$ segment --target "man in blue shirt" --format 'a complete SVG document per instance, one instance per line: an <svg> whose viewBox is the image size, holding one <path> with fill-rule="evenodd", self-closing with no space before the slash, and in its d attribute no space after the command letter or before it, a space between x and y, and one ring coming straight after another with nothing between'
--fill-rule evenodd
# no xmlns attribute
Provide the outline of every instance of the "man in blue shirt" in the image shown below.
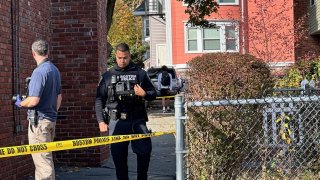
<svg viewBox="0 0 320 180"><path fill-rule="evenodd" d="M55 129L57 117L57 113L62 101L61 88L61 79L59 70L57 68L48 58L49 45L46 41L39 39L32 44L32 54L37 64L37 65L32 74L30 82L28 86L28 97L22 101L21 100L19 94L17 97L16 106L28 108L28 118L29 122L28 133L29 144L34 144L53 141L55 133ZM35 165L35 180L46 179L55 180L55 173L52 152L46 152L44 153L39 153L31 154Z"/></svg>

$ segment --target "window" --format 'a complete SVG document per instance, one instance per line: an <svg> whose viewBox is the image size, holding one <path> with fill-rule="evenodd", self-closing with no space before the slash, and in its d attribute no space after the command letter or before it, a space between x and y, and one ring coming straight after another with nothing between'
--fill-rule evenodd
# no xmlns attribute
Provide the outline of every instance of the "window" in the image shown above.
<svg viewBox="0 0 320 180"><path fill-rule="evenodd" d="M220 50L220 29L218 26L217 28L213 28L209 29L210 28L203 29L203 49L206 50Z"/></svg>
<svg viewBox="0 0 320 180"><path fill-rule="evenodd" d="M214 52L239 52L239 44L238 46L239 40L238 25L230 22L216 22L216 26L213 28L204 28L188 26L185 27L185 51L188 53Z"/></svg>
<svg viewBox="0 0 320 180"><path fill-rule="evenodd" d="M148 18L144 18L144 37L146 38L150 36L149 22L149 18L147 17Z"/></svg>
<svg viewBox="0 0 320 180"><path fill-rule="evenodd" d="M157 0L151 0L149 1L145 1L147 2L147 6L149 10L149 12L157 12L158 11L157 7L158 3Z"/></svg>
<svg viewBox="0 0 320 180"><path fill-rule="evenodd" d="M217 0L218 4L221 5L239 5L239 0ZM183 6L188 6L188 3L185 3L183 0L182 5Z"/></svg>
<svg viewBox="0 0 320 180"><path fill-rule="evenodd" d="M313 6L315 4L315 0L310 0L310 6Z"/></svg>
<svg viewBox="0 0 320 180"><path fill-rule="evenodd" d="M218 0L219 5L239 5L239 0Z"/></svg>
<svg viewBox="0 0 320 180"><path fill-rule="evenodd" d="M197 29L195 28L189 28L187 31L187 37L188 47L188 51L195 51L199 50L197 48Z"/></svg>
<svg viewBox="0 0 320 180"><path fill-rule="evenodd" d="M229 50L236 51L237 49L237 45L236 30L235 26L226 26L225 29L226 33L225 31L226 37L225 35L226 39L226 48L227 52Z"/></svg>
<svg viewBox="0 0 320 180"><path fill-rule="evenodd" d="M148 2L147 0L147 5L149 9L149 12L154 13L165 13L165 0L149 0Z"/></svg>

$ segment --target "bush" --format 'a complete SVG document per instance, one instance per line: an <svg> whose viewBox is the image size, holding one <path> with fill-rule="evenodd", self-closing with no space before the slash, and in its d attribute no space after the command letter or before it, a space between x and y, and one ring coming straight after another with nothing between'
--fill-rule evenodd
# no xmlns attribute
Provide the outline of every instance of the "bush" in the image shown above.
<svg viewBox="0 0 320 180"><path fill-rule="evenodd" d="M232 53L229 54L219 53L213 54L206 54L200 57L196 57L189 62L190 70L186 72L189 79L188 84L190 84L188 90L192 95L188 100L197 100L195 99L203 100L208 99L212 100L245 98L260 97L263 95L265 89L272 87L273 83L268 66L263 62L250 55L243 55Z"/></svg>
<svg viewBox="0 0 320 180"><path fill-rule="evenodd" d="M248 155L249 149L253 147L253 142L256 143L256 133L261 132L262 122L255 120L261 118L261 113L260 106L250 105L235 106L192 107L188 109L188 115L190 118L187 122L187 144L189 152L186 160L190 170L190 179L233 179L237 175L233 172L239 171L244 159ZM190 69L186 74L188 78L188 85L186 100L191 101L220 100L246 98L254 98L263 97L265 90L273 88L273 82L269 68L264 62L250 55L244 55L232 53L217 53L213 54L208 54L192 59L188 64Z"/></svg>
<svg viewBox="0 0 320 180"><path fill-rule="evenodd" d="M276 88L298 88L300 87L300 83L305 77L308 81L313 80L318 83L318 78L320 74L320 59L313 59L315 60L304 61L300 61L295 64L289 68L285 70L285 73L284 77L278 79L276 83Z"/></svg>

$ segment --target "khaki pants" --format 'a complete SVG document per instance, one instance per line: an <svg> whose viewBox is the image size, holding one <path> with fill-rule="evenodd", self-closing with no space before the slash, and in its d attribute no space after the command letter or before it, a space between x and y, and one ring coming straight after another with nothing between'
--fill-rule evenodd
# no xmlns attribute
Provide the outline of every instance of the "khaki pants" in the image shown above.
<svg viewBox="0 0 320 180"><path fill-rule="evenodd" d="M43 120L39 120L39 122L37 126L31 126L29 122L28 134L29 144L36 144L46 142L52 142L54 138L56 122L53 122L46 119L41 119ZM44 153L38 153L32 154L33 161L35 165L35 180L55 180L55 173L52 152L46 152Z"/></svg>

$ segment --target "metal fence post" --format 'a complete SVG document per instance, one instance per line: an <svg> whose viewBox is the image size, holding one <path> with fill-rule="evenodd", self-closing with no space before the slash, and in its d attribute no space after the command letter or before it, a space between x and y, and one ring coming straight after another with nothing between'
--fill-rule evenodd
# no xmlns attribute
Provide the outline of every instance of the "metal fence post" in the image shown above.
<svg viewBox="0 0 320 180"><path fill-rule="evenodd" d="M184 142L184 125L183 121L184 111L184 98L183 94L179 94L175 96L175 100L174 104L175 108L176 130L176 179L179 180L184 180L184 174L185 176L184 167Z"/></svg>

